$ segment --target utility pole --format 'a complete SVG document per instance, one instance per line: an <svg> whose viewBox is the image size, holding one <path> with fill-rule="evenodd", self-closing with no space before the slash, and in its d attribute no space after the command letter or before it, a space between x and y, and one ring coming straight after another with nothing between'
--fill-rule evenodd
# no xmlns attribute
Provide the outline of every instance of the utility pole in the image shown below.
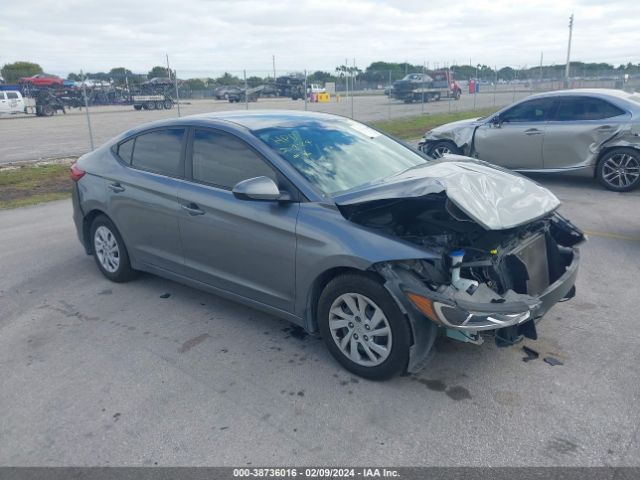
<svg viewBox="0 0 640 480"><path fill-rule="evenodd" d="M178 117L181 117L180 105L179 100L179 94L177 80L177 71L176 73L174 81L174 82L176 98L176 103L178 115ZM171 71L169 61L168 53L166 53L166 57L168 74L170 81L171 79Z"/></svg>
<svg viewBox="0 0 640 480"><path fill-rule="evenodd" d="M543 78L543 53L542 51L540 56L539 75L539 81L541 85Z"/></svg>
<svg viewBox="0 0 640 480"><path fill-rule="evenodd" d="M274 83L276 79L275 56L275 55L272 55L273 74Z"/></svg>
<svg viewBox="0 0 640 480"><path fill-rule="evenodd" d="M565 88L568 88L569 84L570 66L570 56L572 36L573 23L574 19L574 15L572 13L569 20L569 36L567 53L567 57L565 69Z"/></svg>
<svg viewBox="0 0 640 480"><path fill-rule="evenodd" d="M86 77L81 69L80 73L82 80L82 86L83 96L85 108L87 122L91 149L93 151L95 147L94 146L92 127L90 118L88 101L86 91Z"/></svg>
<svg viewBox="0 0 640 480"><path fill-rule="evenodd" d="M351 117L353 120L354 116L354 101L355 81L354 83L355 78L353 77L352 76L351 85L352 90L351 101ZM355 76L355 68L356 70L355 62L355 58L353 58L353 67L352 71Z"/></svg>
<svg viewBox="0 0 640 480"><path fill-rule="evenodd" d="M349 59L345 58L345 71L344 69L345 75L345 79L346 93L345 97L347 102L349 99L349 78L348 74L349 74L348 60Z"/></svg>

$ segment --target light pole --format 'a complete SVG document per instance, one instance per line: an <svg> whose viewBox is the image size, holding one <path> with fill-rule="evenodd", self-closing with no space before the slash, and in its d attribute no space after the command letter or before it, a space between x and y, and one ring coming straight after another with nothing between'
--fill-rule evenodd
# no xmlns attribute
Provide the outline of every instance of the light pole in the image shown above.
<svg viewBox="0 0 640 480"><path fill-rule="evenodd" d="M570 63L570 53L571 49L572 33L574 16L572 13L569 20L569 35L567 52L567 56L565 68L565 88L569 87Z"/></svg>

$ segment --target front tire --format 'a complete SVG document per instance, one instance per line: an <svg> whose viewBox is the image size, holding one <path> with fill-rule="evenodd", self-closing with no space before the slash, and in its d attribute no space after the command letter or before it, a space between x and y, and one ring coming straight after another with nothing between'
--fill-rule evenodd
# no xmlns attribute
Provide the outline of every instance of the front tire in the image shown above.
<svg viewBox="0 0 640 480"><path fill-rule="evenodd" d="M443 158L442 157L447 154L458 154L458 155L462 153L460 149L456 145L449 141L436 141L427 146L425 153L435 159Z"/></svg>
<svg viewBox="0 0 640 480"><path fill-rule="evenodd" d="M392 297L378 280L370 274L345 274L337 277L328 283L321 295L318 304L318 328L330 352L343 367L355 374L371 380L383 380L405 372L408 363L411 334L408 322Z"/></svg>
<svg viewBox="0 0 640 480"><path fill-rule="evenodd" d="M91 226L91 235L92 247L94 258L99 269L105 277L114 282L122 283L129 280L135 276L135 272L131 267L128 253L123 240L119 232L111 220L107 217L103 215L98 215L94 220Z"/></svg>
<svg viewBox="0 0 640 480"><path fill-rule="evenodd" d="M626 192L637 188L640 184L640 152L634 149L628 148L616 148L606 153L598 163L596 170L596 177L601 184L606 188L613 191L622 192Z"/></svg>

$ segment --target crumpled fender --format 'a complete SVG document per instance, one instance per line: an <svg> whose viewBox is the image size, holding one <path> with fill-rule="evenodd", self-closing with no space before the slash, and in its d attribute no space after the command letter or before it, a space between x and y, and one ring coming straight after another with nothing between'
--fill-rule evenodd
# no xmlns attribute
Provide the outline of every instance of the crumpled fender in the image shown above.
<svg viewBox="0 0 640 480"><path fill-rule="evenodd" d="M426 133L423 140L428 143L443 140L448 140L452 142L461 149L464 155L471 156L472 150L474 133L480 124L478 121L481 118L474 118L450 123L443 126L447 129L438 127Z"/></svg>
<svg viewBox="0 0 640 480"><path fill-rule="evenodd" d="M407 367L407 373L416 373L422 369L430 358L430 353L438 333L438 326L433 322L427 319L415 309L402 292L401 285L407 282L407 278L401 278L402 270L394 266L392 263L385 262L373 266L374 268L385 280L384 286L394 298L397 304L401 309L407 318L411 327L413 343L409 350L409 359ZM416 284L422 286L418 279L415 279Z"/></svg>
<svg viewBox="0 0 640 480"><path fill-rule="evenodd" d="M636 124L632 124L630 125L626 125L619 129L612 135L602 142L598 144L592 144L592 149L597 156L605 148L632 148L640 150L640 125Z"/></svg>

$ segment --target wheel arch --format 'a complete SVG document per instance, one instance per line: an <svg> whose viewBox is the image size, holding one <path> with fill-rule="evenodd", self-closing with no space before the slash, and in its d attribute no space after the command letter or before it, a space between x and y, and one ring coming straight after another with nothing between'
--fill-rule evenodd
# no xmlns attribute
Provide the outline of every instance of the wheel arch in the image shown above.
<svg viewBox="0 0 640 480"><path fill-rule="evenodd" d="M83 226L82 230L83 238L83 243L87 254L93 254L93 243L91 240L91 226L93 222L98 216L102 215L108 218L115 226L115 222L113 220L107 213L100 209L94 208L87 213L83 218Z"/></svg>
<svg viewBox="0 0 640 480"><path fill-rule="evenodd" d="M311 333L318 332L318 325L317 312L319 299L323 291L329 282L338 276L350 273L369 276L384 284L384 279L376 272L372 270L362 270L354 267L342 266L330 268L319 274L313 281L308 291L305 311L304 316L305 328Z"/></svg>
<svg viewBox="0 0 640 480"><path fill-rule="evenodd" d="M597 171L599 165L607 154L614 150L621 149L630 149L636 151L640 156L640 145L628 144L626 145L608 145L603 147L598 154L597 159L593 171L593 178L597 178Z"/></svg>

